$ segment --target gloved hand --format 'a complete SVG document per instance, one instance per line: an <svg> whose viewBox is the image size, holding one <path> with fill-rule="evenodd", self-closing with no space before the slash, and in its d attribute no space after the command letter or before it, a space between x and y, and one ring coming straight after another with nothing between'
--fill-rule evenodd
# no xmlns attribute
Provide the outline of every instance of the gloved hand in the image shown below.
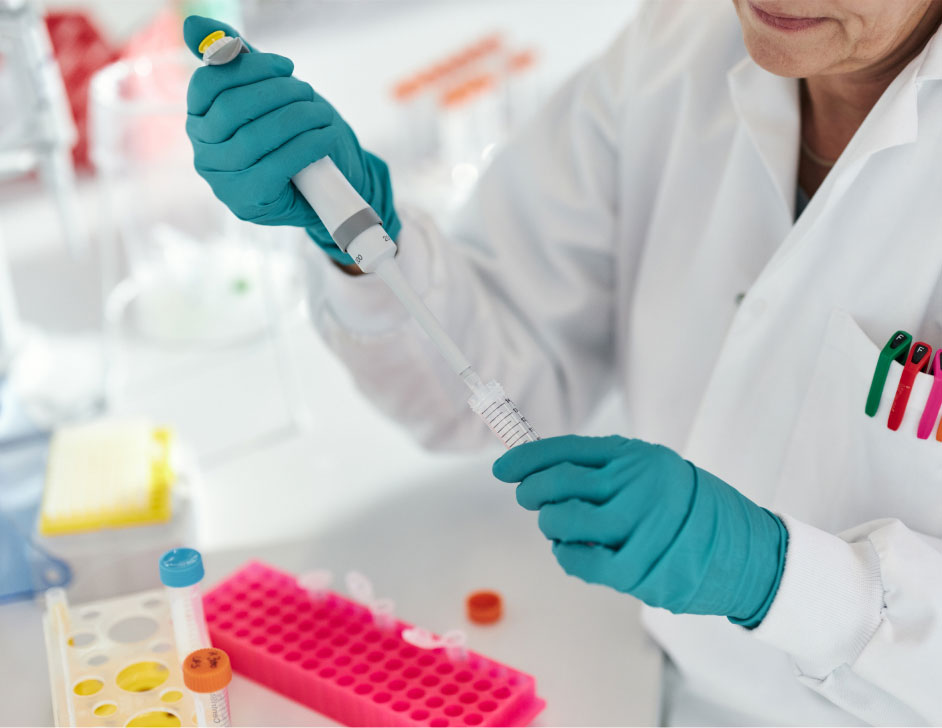
<svg viewBox="0 0 942 728"><path fill-rule="evenodd" d="M193 146L196 171L210 184L216 196L241 219L264 225L287 225L305 227L311 238L339 263L352 264L354 260L334 246L331 237L314 211L289 179L312 162L328 156L382 219L385 231L395 240L402 228L395 210L388 168L384 162L361 148L352 130L329 103L315 93L311 86L293 77L293 62L279 55L258 52L252 49L224 65L201 67L194 72L188 88L186 129ZM185 19L183 31L186 44L199 57L198 46L208 34L218 29L235 38L239 34L225 23L195 15Z"/></svg>
<svg viewBox="0 0 942 728"><path fill-rule="evenodd" d="M708 472L699 469L666 447L616 436L596 438L569 435L520 445L508 451L492 466L495 477L509 483L518 482L517 501L526 509L539 511L539 527L552 542L554 554L566 573L631 594L652 606L663 607L675 613L716 614L749 628L759 625L773 601L783 571L787 533L781 520Z"/></svg>

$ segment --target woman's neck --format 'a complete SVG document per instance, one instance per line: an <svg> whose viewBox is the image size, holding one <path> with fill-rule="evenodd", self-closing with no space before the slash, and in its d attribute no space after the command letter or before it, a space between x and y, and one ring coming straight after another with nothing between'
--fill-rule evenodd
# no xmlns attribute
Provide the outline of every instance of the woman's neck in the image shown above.
<svg viewBox="0 0 942 728"><path fill-rule="evenodd" d="M801 81L801 130L803 146L812 153L803 153L799 167L799 180L806 192L813 194L830 169L821 160L837 160L870 111L893 80L922 50L942 22L942 3L933 2L910 35L887 56L869 67L849 73L838 73L809 77Z"/></svg>

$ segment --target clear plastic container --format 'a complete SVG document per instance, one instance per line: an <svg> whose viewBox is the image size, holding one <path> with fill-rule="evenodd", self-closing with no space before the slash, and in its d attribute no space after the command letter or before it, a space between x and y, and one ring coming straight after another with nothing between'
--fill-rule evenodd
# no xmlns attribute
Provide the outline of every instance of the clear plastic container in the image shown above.
<svg viewBox="0 0 942 728"><path fill-rule="evenodd" d="M240 221L213 194L209 185L193 170L193 150L186 133L186 88L198 61L186 50L141 55L106 66L92 77L89 94L90 147L101 204L100 230L102 295L105 312L108 405L111 411L146 411L164 423L188 422L184 436L204 464L245 452L258 443L295 434L308 418L300 391L294 347L286 331L299 320L307 282L302 252L311 247L297 229L266 227ZM264 390L239 388L234 371L251 366L253 378L274 385ZM239 409L218 405L240 401Z"/></svg>

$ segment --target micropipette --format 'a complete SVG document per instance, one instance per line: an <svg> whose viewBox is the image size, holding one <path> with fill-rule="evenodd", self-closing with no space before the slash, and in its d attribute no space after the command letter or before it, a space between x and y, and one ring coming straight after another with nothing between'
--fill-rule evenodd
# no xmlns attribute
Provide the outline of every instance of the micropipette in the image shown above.
<svg viewBox="0 0 942 728"><path fill-rule="evenodd" d="M351 256L363 273L375 273L383 280L429 337L454 373L461 377L472 393L468 403L507 448L540 439L531 425L496 381L484 382L471 366L470 362L409 284L395 260L396 245L382 227L382 220L352 186L330 157L325 157L307 166L293 177L292 181L320 218L338 247ZM218 30L205 37L198 48L206 65L221 65L230 62L240 54L249 51L240 38L227 36Z"/></svg>

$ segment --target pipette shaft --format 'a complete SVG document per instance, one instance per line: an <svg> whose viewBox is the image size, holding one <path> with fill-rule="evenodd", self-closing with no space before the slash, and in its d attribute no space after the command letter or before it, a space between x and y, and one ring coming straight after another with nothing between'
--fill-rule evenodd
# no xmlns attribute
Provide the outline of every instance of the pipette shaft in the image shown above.
<svg viewBox="0 0 942 728"><path fill-rule="evenodd" d="M396 245L382 228L377 215L350 184L328 156L310 165L293 178L294 183L319 215L339 247L350 255L365 273L374 272L383 280L426 333L452 370L461 377L472 393L469 404L507 448L539 438L524 416L496 382L485 383L471 366L470 362L408 282L395 261Z"/></svg>
<svg viewBox="0 0 942 728"><path fill-rule="evenodd" d="M378 216L347 180L328 156L313 163L297 174L292 181L322 220L340 249L348 253L365 273L374 272L382 279L426 333L453 371L460 376L472 367L469 361L407 281L395 260L396 245L382 227Z"/></svg>

